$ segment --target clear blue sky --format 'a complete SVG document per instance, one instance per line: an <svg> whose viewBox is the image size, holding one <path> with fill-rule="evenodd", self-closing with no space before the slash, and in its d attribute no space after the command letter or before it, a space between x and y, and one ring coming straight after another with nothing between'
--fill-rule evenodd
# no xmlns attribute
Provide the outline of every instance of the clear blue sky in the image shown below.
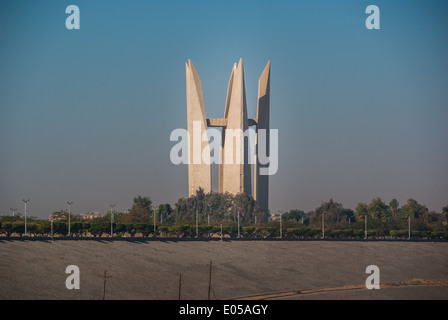
<svg viewBox="0 0 448 320"><path fill-rule="evenodd" d="M271 59L271 126L279 130L279 171L270 181L270 206L272 211L293 209L312 210L331 197L350 209L377 196L387 202L396 197L402 205L409 198L414 198L431 210L440 211L448 202L448 1L329 1L80 1L3 1L0 8L0 214L9 214L11 207L23 212L22 198L30 198L29 215L44 217L57 210L67 208L66 201L74 201L73 212L107 211L109 203L117 204L116 210L127 210L136 195L150 196L154 203L173 203L187 194L187 167L171 165L169 153L174 143L169 140L171 130L186 127L185 60L192 59L202 79L207 117L223 117L228 79L233 63L243 56L249 117L255 117L258 79L267 61ZM367 30L365 8L374 3L381 9L381 30ZM65 9L70 3L80 7L80 30L67 30Z"/></svg>

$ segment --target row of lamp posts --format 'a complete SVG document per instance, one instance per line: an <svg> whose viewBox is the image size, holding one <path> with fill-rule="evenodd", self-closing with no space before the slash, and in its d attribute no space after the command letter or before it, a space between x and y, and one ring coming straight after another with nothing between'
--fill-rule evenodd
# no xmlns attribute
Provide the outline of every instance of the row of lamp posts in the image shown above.
<svg viewBox="0 0 448 320"><path fill-rule="evenodd" d="M325 237L325 215L323 212L322 217L322 239L326 238ZM278 211L278 212L280 216L280 238L282 238L282 213L283 215L284 211ZM364 239L367 239L367 214L364 214L365 226ZM411 237L410 226L410 222L411 216L407 216L408 220L408 239L412 238ZM302 226L303 224L303 214L302 216ZM350 223L350 217L349 219L349 225Z"/></svg>
<svg viewBox="0 0 448 320"><path fill-rule="evenodd" d="M71 224L70 220L71 210L71 206L74 202L67 201L69 211L68 212L68 236L72 235L71 234ZM24 204L25 216L25 236L27 236L27 204L31 199L23 200ZM109 204L110 209L111 221L111 237L113 237L113 224L114 218L112 208L116 206L115 204ZM325 214L322 214L322 238L325 238ZM280 238L282 238L282 214L285 212L279 210L278 212L280 216ZM364 238L367 239L367 214L364 214L365 228L364 234ZM239 210L237 210L238 230L238 238L240 238L240 219ZM196 210L196 237L198 237L198 210ZM410 229L410 222L411 216L408 216L408 240L411 236ZM154 211L153 215L154 219L154 236L156 233L156 216ZM51 236L53 239L53 219L51 219ZM13 211L13 216L15 216L15 212L17 209L10 208L11 211ZM221 225L221 238L222 236L222 223ZM161 214L161 225L163 221ZM303 223L303 214L302 216L302 225ZM350 219L349 222L350 225Z"/></svg>

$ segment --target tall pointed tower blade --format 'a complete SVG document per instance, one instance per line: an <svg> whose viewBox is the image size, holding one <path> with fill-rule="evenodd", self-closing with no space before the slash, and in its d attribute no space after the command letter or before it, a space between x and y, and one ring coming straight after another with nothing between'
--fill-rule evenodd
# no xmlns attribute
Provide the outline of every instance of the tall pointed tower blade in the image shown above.
<svg viewBox="0 0 448 320"><path fill-rule="evenodd" d="M267 168L270 164L261 164L257 155L260 149L259 146L260 130L265 130L266 144L266 148L262 148L268 153L270 149L270 134L269 136L270 123L270 60L266 66L259 80L258 87L257 114L256 120L257 124L256 141L257 151L255 155L254 168L254 190L253 194L255 199L263 210L266 218L269 212L269 175L260 175L260 168ZM269 157L269 154L265 155Z"/></svg>
<svg viewBox="0 0 448 320"><path fill-rule="evenodd" d="M227 124L223 131L223 142L220 169L220 191L235 194L244 192L251 194L251 179L250 166L247 153L248 145L243 133L247 130L248 124L244 76L243 60L241 58L238 65L233 69L229 83L225 113Z"/></svg>
<svg viewBox="0 0 448 320"><path fill-rule="evenodd" d="M191 60L186 63L186 85L187 107L187 129L189 134L188 153L189 164L188 169L189 196L195 195L196 191L201 187L207 193L211 191L211 176L209 140L207 132L207 125L201 80Z"/></svg>

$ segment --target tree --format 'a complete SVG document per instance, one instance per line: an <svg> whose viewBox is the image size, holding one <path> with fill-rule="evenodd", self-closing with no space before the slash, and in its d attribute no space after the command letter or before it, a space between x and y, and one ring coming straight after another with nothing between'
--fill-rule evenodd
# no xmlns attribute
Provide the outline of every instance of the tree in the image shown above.
<svg viewBox="0 0 448 320"><path fill-rule="evenodd" d="M283 214L282 217L283 220L290 220L301 221L306 215L304 211L303 210L293 209Z"/></svg>
<svg viewBox="0 0 448 320"><path fill-rule="evenodd" d="M430 224L435 223L439 221L441 217L441 214L439 214L433 211L429 212L425 212L422 217L424 222L429 225Z"/></svg>
<svg viewBox="0 0 448 320"><path fill-rule="evenodd" d="M322 202L321 206L315 209L314 213L310 217L310 224L316 227L321 226L322 215L325 215L325 224L330 226L333 225L337 225L341 223L346 221L345 210L342 204L333 201L332 199L326 202Z"/></svg>
<svg viewBox="0 0 448 320"><path fill-rule="evenodd" d="M263 212L257 203L252 196L246 193L239 193L234 196L233 207L233 212L234 216L232 220L237 221L237 216L239 213L240 223L254 224L256 219L259 223L263 218Z"/></svg>
<svg viewBox="0 0 448 320"><path fill-rule="evenodd" d="M448 221L448 205L442 208L442 213L444 217L445 221Z"/></svg>
<svg viewBox="0 0 448 320"><path fill-rule="evenodd" d="M182 220L186 219L187 215L188 207L188 199L184 198L179 198L175 204L175 208L176 216L178 221L182 221Z"/></svg>
<svg viewBox="0 0 448 320"><path fill-rule="evenodd" d="M357 221L360 221L364 219L364 214L365 216L368 212L368 207L366 203L358 203L357 207L355 209L355 217Z"/></svg>
<svg viewBox="0 0 448 320"><path fill-rule="evenodd" d="M399 203L395 198L390 201L389 206L391 210L393 217L395 217L396 216L396 212L399 206Z"/></svg>
<svg viewBox="0 0 448 320"><path fill-rule="evenodd" d="M411 198L412 199L408 199L406 204L401 207L402 211L402 218L407 218L405 217L411 216L411 218L417 219L422 218L424 214L428 212L428 210L425 205L420 205L417 201Z"/></svg>
<svg viewBox="0 0 448 320"><path fill-rule="evenodd" d="M373 199L367 208L369 214L371 218L379 220L384 221L388 218L389 214L388 207L378 196L377 198Z"/></svg>
<svg viewBox="0 0 448 320"><path fill-rule="evenodd" d="M172 214L173 213L173 209L172 209L170 204L160 204L156 210L157 211L157 215L155 216L161 216L164 222L174 222L175 218Z"/></svg>
<svg viewBox="0 0 448 320"><path fill-rule="evenodd" d="M127 212L129 213L124 214L116 220L117 222L128 223L151 223L152 219L152 214L151 216L152 210L152 202L149 197L138 196L133 199L133 203L132 208Z"/></svg>
<svg viewBox="0 0 448 320"><path fill-rule="evenodd" d="M442 208L442 213L444 214L448 214L448 205Z"/></svg>
<svg viewBox="0 0 448 320"><path fill-rule="evenodd" d="M139 195L133 199L133 204L132 209L139 208L141 208L149 212L151 209L152 202L149 197L143 197Z"/></svg>
<svg viewBox="0 0 448 320"><path fill-rule="evenodd" d="M205 207L205 198L206 196L203 189L200 186L199 188L196 192L196 195L192 197L193 204L194 208L195 220L197 214L198 218L200 221L199 217L202 217Z"/></svg>
<svg viewBox="0 0 448 320"><path fill-rule="evenodd" d="M178 199L175 205L174 213L177 217L177 221L195 221L197 212L199 215L199 220L203 222L208 220L208 216L210 216L211 221L223 221L228 219L232 219L232 209L234 200L234 196L227 192L223 194L221 193L212 192L205 194L201 188L195 193L197 194L187 198L182 198Z"/></svg>
<svg viewBox="0 0 448 320"><path fill-rule="evenodd" d="M12 222L10 223L17 221L24 221L24 216L19 212L12 216L9 215L1 216L1 221L4 222Z"/></svg>
<svg viewBox="0 0 448 320"><path fill-rule="evenodd" d="M211 221L215 220L216 221L222 221L229 218L229 213L231 209L233 202L233 195L227 192L225 193L211 192L206 194L205 201L205 214L210 216Z"/></svg>

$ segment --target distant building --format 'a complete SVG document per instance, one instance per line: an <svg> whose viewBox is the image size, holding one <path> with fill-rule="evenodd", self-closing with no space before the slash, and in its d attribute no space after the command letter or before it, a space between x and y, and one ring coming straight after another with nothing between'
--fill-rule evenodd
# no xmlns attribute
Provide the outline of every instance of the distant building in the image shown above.
<svg viewBox="0 0 448 320"><path fill-rule="evenodd" d="M59 212L58 213L54 213L49 215L49 221L57 221L64 220L67 218L65 217Z"/></svg>
<svg viewBox="0 0 448 320"><path fill-rule="evenodd" d="M85 213L79 214L79 215L82 221L83 220L90 220L92 219L101 217L101 216L99 212L92 212L90 213Z"/></svg>

